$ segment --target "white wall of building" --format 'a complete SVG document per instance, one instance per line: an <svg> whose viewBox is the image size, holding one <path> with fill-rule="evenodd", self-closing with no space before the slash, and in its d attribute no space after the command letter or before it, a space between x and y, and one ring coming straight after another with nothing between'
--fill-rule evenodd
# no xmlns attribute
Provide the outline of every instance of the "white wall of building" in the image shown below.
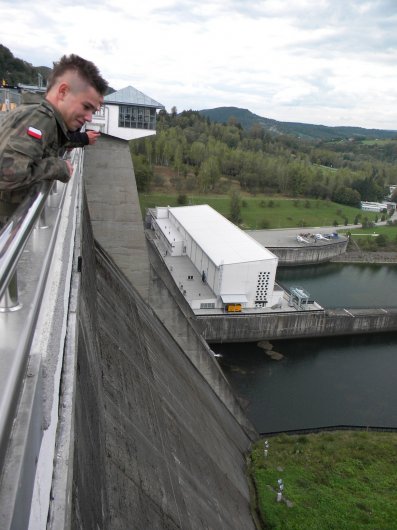
<svg viewBox="0 0 397 530"><path fill-rule="evenodd" d="M157 134L155 130L147 129L138 129L119 127L119 105L105 105L103 107L103 114L96 113L93 117L91 124L88 125L88 129L92 128L109 135L126 140L131 140L153 135Z"/></svg>
<svg viewBox="0 0 397 530"><path fill-rule="evenodd" d="M221 275L220 295L245 295L247 298L247 307L254 307L257 300L264 301L268 306L272 298L278 261L276 257L274 260L269 260L258 262L249 262L224 265Z"/></svg>

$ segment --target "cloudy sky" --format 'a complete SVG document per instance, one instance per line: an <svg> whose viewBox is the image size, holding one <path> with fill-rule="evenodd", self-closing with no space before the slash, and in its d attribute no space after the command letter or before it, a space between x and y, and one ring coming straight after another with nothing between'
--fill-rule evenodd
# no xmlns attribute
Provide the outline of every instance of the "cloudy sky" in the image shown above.
<svg viewBox="0 0 397 530"><path fill-rule="evenodd" d="M174 105L180 111L188 109L197 110L222 106L235 106L248 109L261 116L283 121L295 121L328 125L352 125L370 128L397 129L397 0L94 0L83 0L76 6L56 0L0 0L1 26L0 43L8 47L14 55L38 66L50 66L63 54L76 53L95 62L111 86L116 89L131 85L164 105L169 112Z"/></svg>

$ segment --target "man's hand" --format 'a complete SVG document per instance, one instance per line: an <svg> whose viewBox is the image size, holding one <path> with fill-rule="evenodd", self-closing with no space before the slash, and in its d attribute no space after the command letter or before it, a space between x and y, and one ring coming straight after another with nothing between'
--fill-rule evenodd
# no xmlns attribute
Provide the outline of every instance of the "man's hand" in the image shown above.
<svg viewBox="0 0 397 530"><path fill-rule="evenodd" d="M95 143L100 134L101 133L93 130L87 130L86 133L88 137L89 141L89 145L91 145L95 144Z"/></svg>
<svg viewBox="0 0 397 530"><path fill-rule="evenodd" d="M73 172L73 167L70 161L71 160L65 160L69 173L70 177L72 176Z"/></svg>

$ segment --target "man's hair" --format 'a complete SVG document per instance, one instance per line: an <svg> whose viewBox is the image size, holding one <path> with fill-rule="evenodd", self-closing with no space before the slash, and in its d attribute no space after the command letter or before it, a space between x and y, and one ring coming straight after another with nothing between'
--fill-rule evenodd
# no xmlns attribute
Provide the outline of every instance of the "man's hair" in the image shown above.
<svg viewBox="0 0 397 530"><path fill-rule="evenodd" d="M74 54L68 56L64 55L58 62L54 63L54 67L47 82L47 93L55 85L57 81L65 72L70 71L77 73L80 78L96 89L99 94L104 95L108 87L108 82L102 78L96 65L90 61L84 59Z"/></svg>

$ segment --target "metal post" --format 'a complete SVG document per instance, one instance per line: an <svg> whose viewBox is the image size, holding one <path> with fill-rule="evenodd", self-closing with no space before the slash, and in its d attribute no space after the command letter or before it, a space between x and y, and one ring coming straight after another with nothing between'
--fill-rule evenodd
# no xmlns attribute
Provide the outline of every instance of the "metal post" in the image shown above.
<svg viewBox="0 0 397 530"><path fill-rule="evenodd" d="M17 271L15 271L13 276L9 283L5 292L0 300L0 313L12 312L19 310L23 305L19 303L17 275Z"/></svg>
<svg viewBox="0 0 397 530"><path fill-rule="evenodd" d="M46 221L46 207L44 206L37 221L35 228L38 229L45 229L49 228L49 226Z"/></svg>

